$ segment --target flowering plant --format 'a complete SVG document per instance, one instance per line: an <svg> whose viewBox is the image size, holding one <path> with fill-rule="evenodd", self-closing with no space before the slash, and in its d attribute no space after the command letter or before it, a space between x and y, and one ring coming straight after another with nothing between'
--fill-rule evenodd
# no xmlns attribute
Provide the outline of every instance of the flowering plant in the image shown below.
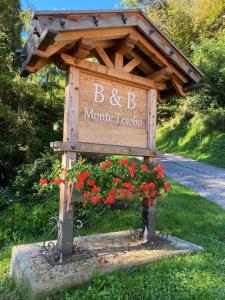
<svg viewBox="0 0 225 300"><path fill-rule="evenodd" d="M144 199L148 201L150 205L156 205L156 198L163 198L163 192L167 192L171 189L169 183L165 181L164 172L164 167L160 165L154 165L138 164L135 162L131 162L125 158L121 160L115 161L106 160L100 164L93 165L80 162L76 163L70 170L63 170L59 176L59 178L55 178L50 181L54 184L60 184L68 181L72 181L76 190L77 191L82 193L84 200L94 204L99 203L112 205L118 200L116 199L131 200L133 199L141 201ZM41 178L39 183L45 185L49 183L49 179L45 178Z"/></svg>

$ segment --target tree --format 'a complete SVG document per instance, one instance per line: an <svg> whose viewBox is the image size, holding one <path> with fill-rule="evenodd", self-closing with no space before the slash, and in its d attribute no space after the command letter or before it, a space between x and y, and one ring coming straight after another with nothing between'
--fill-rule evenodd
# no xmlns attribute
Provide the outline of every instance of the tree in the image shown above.
<svg viewBox="0 0 225 300"><path fill-rule="evenodd" d="M224 28L224 17L225 9L223 0L197 0L199 1L193 0L123 0L123 5L130 7L139 7L147 13L150 19L158 25L161 30L175 43L177 47L181 49L186 55L191 56L195 45L200 43L202 34L208 37L213 37L219 29Z"/></svg>

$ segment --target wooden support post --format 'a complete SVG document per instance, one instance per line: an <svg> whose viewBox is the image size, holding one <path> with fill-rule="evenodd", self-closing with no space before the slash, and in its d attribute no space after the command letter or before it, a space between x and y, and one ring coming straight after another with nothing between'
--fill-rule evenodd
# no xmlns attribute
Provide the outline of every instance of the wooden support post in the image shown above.
<svg viewBox="0 0 225 300"><path fill-rule="evenodd" d="M157 90L151 88L148 92L148 98L147 96L148 106L148 115L149 113L148 120L148 147L152 149L156 149L156 127L157 105ZM143 217L145 217L144 223L147 228L147 242L149 243L153 243L155 238L155 209L154 205L150 205L146 200L143 205ZM144 157L144 162L148 164L156 161L156 157Z"/></svg>
<svg viewBox="0 0 225 300"><path fill-rule="evenodd" d="M156 127L157 107L157 90L155 89L150 89L148 92L147 100L148 108L148 131L147 129L148 135L147 139L148 143L148 148L152 149L156 149ZM144 157L145 163L149 163L157 161L155 157Z"/></svg>
<svg viewBox="0 0 225 300"><path fill-rule="evenodd" d="M79 83L79 77L80 79L79 71L76 67L70 66L68 70L67 77L67 82L65 92L64 119L63 141L77 143L78 138L77 135L78 109ZM73 188L74 182L65 182L60 185L60 205L59 218L62 223L62 227L59 231L58 238L58 246L61 253L63 257L71 255L73 250L73 210L74 199ZM71 168L72 164L76 162L76 152L69 152L65 151L62 157L62 168L68 169Z"/></svg>

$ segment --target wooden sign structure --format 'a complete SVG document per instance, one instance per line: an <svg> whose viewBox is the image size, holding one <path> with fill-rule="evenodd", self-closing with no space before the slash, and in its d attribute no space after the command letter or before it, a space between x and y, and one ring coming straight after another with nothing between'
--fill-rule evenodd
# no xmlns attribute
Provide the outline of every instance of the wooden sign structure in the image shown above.
<svg viewBox="0 0 225 300"><path fill-rule="evenodd" d="M109 11L38 11L34 13L29 37L21 52L22 66L22 76L26 76L30 73L36 72L48 64L55 63L58 67L67 71L65 95L64 120L63 141L50 143L54 150L63 152L62 161L62 166L69 169L76 160L76 152L87 152L143 156L146 162L154 161L159 154L156 148L156 129L157 101L164 102L172 95L186 96L188 91L200 87L199 82L203 75L159 30L140 10L113 10ZM59 234L59 247L63 256L72 254L73 240L73 183L60 185L60 210L59 217L62 224L62 229Z"/></svg>

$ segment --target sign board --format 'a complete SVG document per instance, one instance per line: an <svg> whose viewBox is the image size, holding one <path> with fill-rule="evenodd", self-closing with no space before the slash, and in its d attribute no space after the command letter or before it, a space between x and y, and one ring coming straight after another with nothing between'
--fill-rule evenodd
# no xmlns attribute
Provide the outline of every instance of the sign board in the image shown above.
<svg viewBox="0 0 225 300"><path fill-rule="evenodd" d="M88 143L123 146L146 148L147 146L147 117L148 113L147 98L147 90L135 87L131 85L120 83L111 79L102 78L95 75L91 75L81 72L80 75L80 86L78 110L78 143Z"/></svg>

